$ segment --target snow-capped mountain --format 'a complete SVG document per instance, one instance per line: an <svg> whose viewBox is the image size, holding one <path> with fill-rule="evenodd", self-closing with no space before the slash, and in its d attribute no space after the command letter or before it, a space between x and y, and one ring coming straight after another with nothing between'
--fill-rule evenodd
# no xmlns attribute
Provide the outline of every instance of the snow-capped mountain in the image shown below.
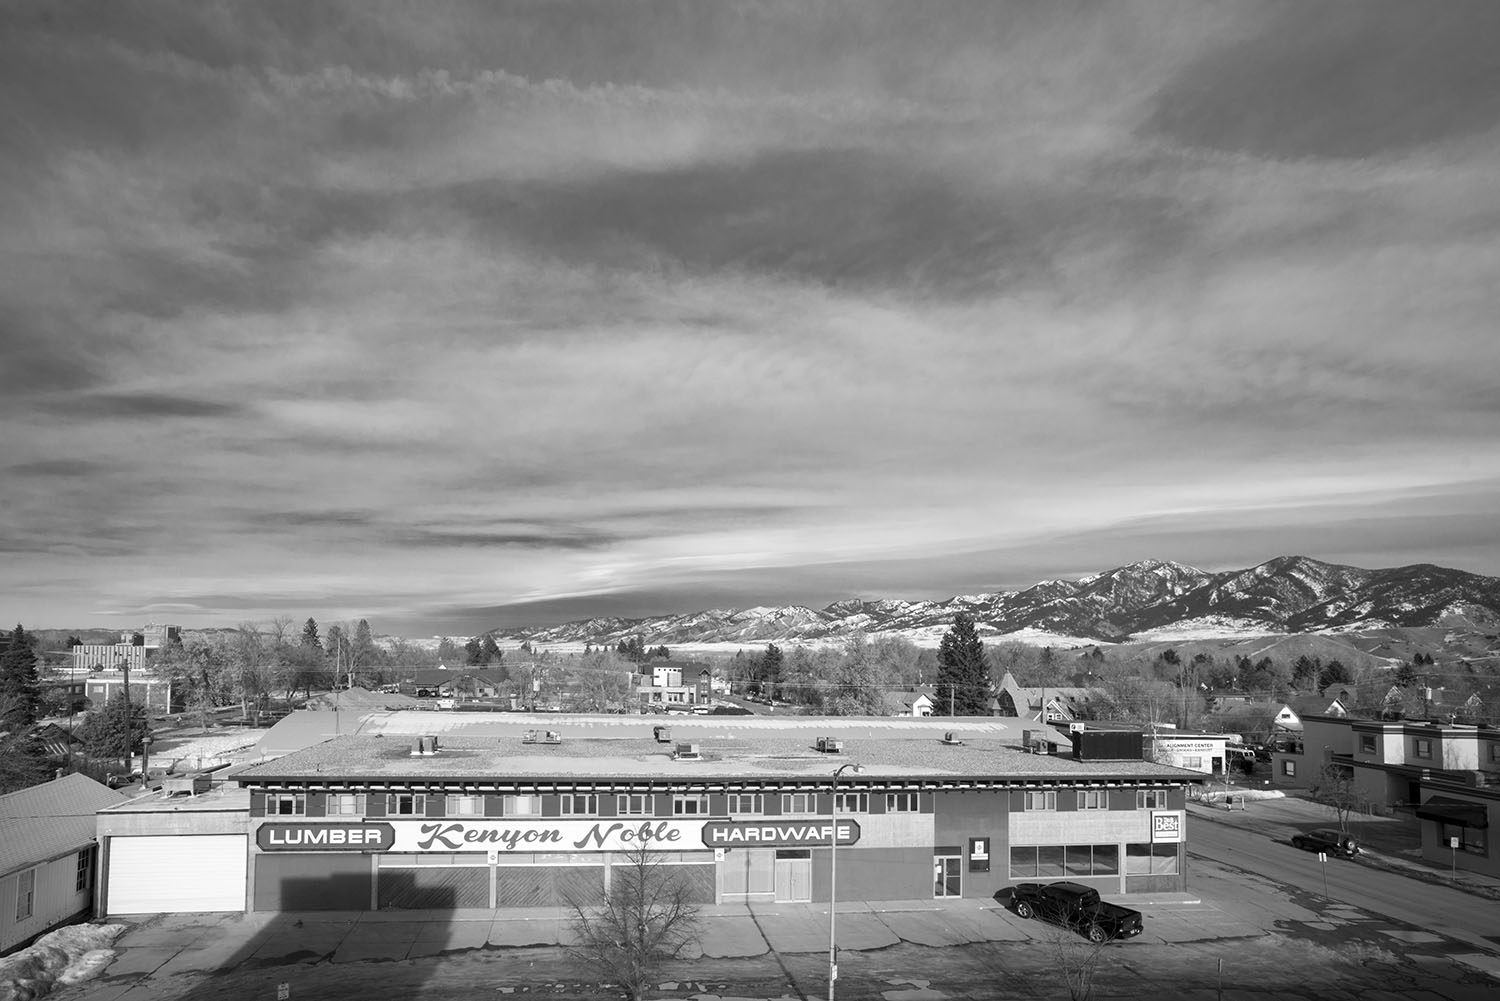
<svg viewBox="0 0 1500 1001"><path fill-rule="evenodd" d="M1277 633L1370 626L1424 626L1455 617L1479 625L1500 624L1500 579L1427 564L1376 570L1331 564L1301 556L1285 556L1242 570L1209 572L1169 561L1145 560L1072 581L1047 580L1020 591L960 596L941 601L843 599L817 610L801 606L712 609L689 614L631 619L613 617L577 621L555 626L496 631L496 638L539 643L613 644L638 635L648 644L808 642L838 640L857 633L906 635L923 643L942 633L959 611L970 613L986 637L1049 635L1119 643L1141 634L1186 634L1212 625L1214 631Z"/></svg>

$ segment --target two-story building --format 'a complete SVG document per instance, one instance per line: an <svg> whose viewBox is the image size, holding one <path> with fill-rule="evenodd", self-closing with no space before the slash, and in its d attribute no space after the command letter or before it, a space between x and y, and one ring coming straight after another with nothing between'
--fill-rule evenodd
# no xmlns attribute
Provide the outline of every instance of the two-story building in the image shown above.
<svg viewBox="0 0 1500 1001"><path fill-rule="evenodd" d="M1487 835L1492 822L1500 824L1500 727L1421 720L1384 721L1330 716L1304 716L1302 743L1273 754L1273 781L1280 786L1307 788L1329 780L1329 771L1346 776L1357 799L1382 812L1411 810L1422 823L1422 851L1425 858L1500 876L1500 855Z"/></svg>
<svg viewBox="0 0 1500 1001"><path fill-rule="evenodd" d="M642 846L688 876L700 902L827 900L832 852L837 851L839 900L985 898L1021 880L1075 879L1111 893L1185 889L1185 790L1202 776L1142 758L1139 735L1102 750L1100 744L1028 747L1016 725L950 719L895 721L737 718L672 726L674 740L660 742L646 725L589 720L587 727L552 717L556 730L494 735L349 733L234 773L248 795L244 833L235 835L231 817L203 814L216 859L194 872L201 881L222 870L222 901L235 897L248 910L555 906L608 885L610 868ZM192 806L160 816L160 834L140 808L112 811L106 855L164 867L194 835ZM123 913L107 894L102 912Z"/></svg>

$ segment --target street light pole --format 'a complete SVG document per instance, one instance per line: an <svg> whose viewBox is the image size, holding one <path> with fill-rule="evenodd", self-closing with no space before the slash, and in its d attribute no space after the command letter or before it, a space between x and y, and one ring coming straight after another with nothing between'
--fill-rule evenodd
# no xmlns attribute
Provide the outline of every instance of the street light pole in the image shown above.
<svg viewBox="0 0 1500 1001"><path fill-rule="evenodd" d="M857 773L862 770L860 765L851 762L837 767L832 776L832 796L830 804L830 880L828 1001L835 1001L835 985L837 978L837 956L835 930L836 908L836 877L838 832L837 809L837 785L840 775L848 769Z"/></svg>

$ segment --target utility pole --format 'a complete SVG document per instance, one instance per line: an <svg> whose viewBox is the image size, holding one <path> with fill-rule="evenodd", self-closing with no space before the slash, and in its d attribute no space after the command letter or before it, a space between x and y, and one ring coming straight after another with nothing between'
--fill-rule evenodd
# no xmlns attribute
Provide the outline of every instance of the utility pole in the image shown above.
<svg viewBox="0 0 1500 1001"><path fill-rule="evenodd" d="M131 731L131 714L129 661L128 657L122 662L123 680L124 710L124 760L126 777L128 781L132 768Z"/></svg>

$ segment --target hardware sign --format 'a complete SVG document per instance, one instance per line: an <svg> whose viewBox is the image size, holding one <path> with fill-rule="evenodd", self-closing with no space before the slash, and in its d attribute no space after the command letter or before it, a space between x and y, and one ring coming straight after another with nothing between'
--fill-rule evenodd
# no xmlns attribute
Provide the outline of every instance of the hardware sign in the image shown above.
<svg viewBox="0 0 1500 1001"><path fill-rule="evenodd" d="M702 834L704 844L713 848L755 846L812 846L829 845L834 835L834 822L825 821L712 821L704 824ZM860 825L852 819L839 819L837 823L837 845L856 844L860 837Z"/></svg>

